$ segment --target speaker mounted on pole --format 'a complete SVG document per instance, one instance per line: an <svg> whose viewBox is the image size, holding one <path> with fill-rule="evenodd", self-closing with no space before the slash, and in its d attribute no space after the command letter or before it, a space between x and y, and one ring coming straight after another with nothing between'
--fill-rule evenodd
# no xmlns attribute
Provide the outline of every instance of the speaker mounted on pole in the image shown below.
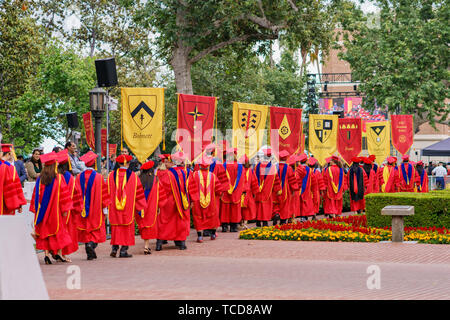
<svg viewBox="0 0 450 320"><path fill-rule="evenodd" d="M118 84L117 78L115 58L109 58L103 59L95 60L96 72L97 77L98 87L112 87Z"/></svg>
<svg viewBox="0 0 450 320"><path fill-rule="evenodd" d="M66 113L66 115L68 126L69 128L74 129L78 128L79 124L78 123L78 117L76 112L69 112L71 113Z"/></svg>

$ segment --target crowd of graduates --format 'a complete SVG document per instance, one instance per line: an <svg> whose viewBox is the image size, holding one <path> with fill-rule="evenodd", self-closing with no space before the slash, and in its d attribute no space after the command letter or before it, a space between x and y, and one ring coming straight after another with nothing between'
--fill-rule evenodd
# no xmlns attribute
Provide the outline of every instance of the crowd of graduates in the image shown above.
<svg viewBox="0 0 450 320"><path fill-rule="evenodd" d="M45 251L45 264L52 264L50 257L60 262L70 262L69 255L77 251L80 243L84 243L87 260L97 259L96 248L99 243L106 242L106 222L108 218L111 229L111 257L132 257L128 252L129 246L135 245L135 224L144 243L143 254L151 254L150 239L156 239L156 251L163 250L163 245L172 240L181 251L186 249L186 240L191 230L191 217L197 233L197 242L202 243L207 237L215 241L219 227L222 232L238 232L239 226L246 228L249 221L256 221L256 226L268 226L269 222L276 224L314 219L322 206L324 215L330 217L342 214L344 191L349 190L351 211L361 212L365 210L365 194L387 192L428 192L428 177L422 162L412 163L406 154L398 166L396 157L388 157L382 167L377 166L374 156L353 158L351 167L344 167L340 158L334 155L326 160L326 165L322 168L315 157L303 154L290 154L284 150L276 154L271 148L264 149L263 155L250 160L247 156L237 157L238 149L229 147L225 140L219 145L209 144L197 159L191 163L183 152L158 155L158 161L149 161L142 164L138 172L129 169L133 158L129 154L122 154L116 158L117 166L105 177L96 172L97 154L89 151L78 159L84 163L84 171L74 175L69 149L40 155L43 168L36 180L29 210L35 214L33 237L36 242L36 248ZM20 212L26 203L16 170L6 160L11 150L11 145L2 145L0 169L0 195L2 203L0 214L15 214L16 209Z"/></svg>

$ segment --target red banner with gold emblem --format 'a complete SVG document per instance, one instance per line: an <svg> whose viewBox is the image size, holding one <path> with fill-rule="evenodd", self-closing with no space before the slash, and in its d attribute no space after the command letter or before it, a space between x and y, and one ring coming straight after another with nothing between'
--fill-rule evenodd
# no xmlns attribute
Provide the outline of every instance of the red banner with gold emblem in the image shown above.
<svg viewBox="0 0 450 320"><path fill-rule="evenodd" d="M107 130L104 128L102 128L101 131L101 149L102 157L106 157L107 143Z"/></svg>
<svg viewBox="0 0 450 320"><path fill-rule="evenodd" d="M413 130L413 115L391 115L391 129L392 143L396 150L403 155L407 153L411 147L413 143L413 139L414 135Z"/></svg>
<svg viewBox="0 0 450 320"><path fill-rule="evenodd" d="M278 150L280 153L283 149L287 151L291 154L298 152L303 152L304 142L302 146L302 124L301 119L302 113L302 109L294 108L275 107L271 106L270 109L271 140L271 145L273 150ZM277 142L273 139L277 137L278 137Z"/></svg>
<svg viewBox="0 0 450 320"><path fill-rule="evenodd" d="M176 137L178 145L187 156L190 161L193 161L200 156L205 146L211 143L213 135L214 123L216 107L216 97L203 96L183 94L178 94L177 136Z"/></svg>
<svg viewBox="0 0 450 320"><path fill-rule="evenodd" d="M362 125L361 118L338 118L338 130L337 149L339 153L349 166L351 163L351 159L358 156L362 149Z"/></svg>
<svg viewBox="0 0 450 320"><path fill-rule="evenodd" d="M93 150L95 150L95 141L93 125L91 112L86 112L88 113L83 114L83 122L84 124L86 141L89 147Z"/></svg>

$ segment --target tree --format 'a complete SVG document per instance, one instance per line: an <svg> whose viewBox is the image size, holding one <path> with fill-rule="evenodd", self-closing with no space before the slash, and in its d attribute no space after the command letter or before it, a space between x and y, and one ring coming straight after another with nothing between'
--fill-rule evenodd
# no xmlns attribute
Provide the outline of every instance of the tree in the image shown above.
<svg viewBox="0 0 450 320"><path fill-rule="evenodd" d="M312 43L314 39L325 51L330 43L326 40L333 26L333 20L327 5L319 1L296 1L292 0L280 1L260 0L256 1L174 0L145 1L144 8L136 13L136 21L148 29L150 33L157 34L156 41L159 50L159 54L173 69L175 76L176 88L178 92L190 94L194 93L191 74L192 66L210 54L228 47L257 45L257 50L249 51L255 54L270 51L270 40L285 38L290 45L294 47L299 45L301 41ZM142 1L125 1L131 6Z"/></svg>
<svg viewBox="0 0 450 320"><path fill-rule="evenodd" d="M448 42L449 36L448 22L450 17L447 0L379 0L375 1L380 9L379 22L374 28L367 21L366 16L355 20L356 15L347 20L342 20L346 32L342 47L346 50L340 54L341 58L349 62L351 66L354 79L361 81L361 89L366 95L365 101L369 108L373 108L376 104L388 107L390 112L414 114L423 122L427 120L434 126L436 118L440 117L440 121L445 121L448 117L450 110L445 100L448 98L449 58ZM421 123L416 121L416 127Z"/></svg>

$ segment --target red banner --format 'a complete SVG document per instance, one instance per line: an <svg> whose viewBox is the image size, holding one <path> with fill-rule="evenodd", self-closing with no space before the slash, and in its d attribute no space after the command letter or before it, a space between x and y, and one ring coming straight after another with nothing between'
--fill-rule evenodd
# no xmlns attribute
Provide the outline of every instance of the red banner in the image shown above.
<svg viewBox="0 0 450 320"><path fill-rule="evenodd" d="M111 155L116 155L117 151L117 144L109 144L109 157L111 157Z"/></svg>
<svg viewBox="0 0 450 320"><path fill-rule="evenodd" d="M351 163L351 159L358 156L362 149L362 127L361 118L338 118L338 130L337 149L339 153L349 166Z"/></svg>
<svg viewBox="0 0 450 320"><path fill-rule="evenodd" d="M391 131L392 143L396 150L403 155L407 153L411 147L413 143L414 136L413 129L413 115L391 115Z"/></svg>
<svg viewBox="0 0 450 320"><path fill-rule="evenodd" d="M91 149L95 151L95 141L93 125L92 119L91 112L90 112L83 114L83 119L85 131L86 141L88 145Z"/></svg>
<svg viewBox="0 0 450 320"><path fill-rule="evenodd" d="M102 128L101 131L101 149L102 157L106 157L107 143L107 130L104 128Z"/></svg>
<svg viewBox="0 0 450 320"><path fill-rule="evenodd" d="M178 97L178 113L177 117L178 121L177 130L177 142L182 151L188 156L191 162L201 155L203 149L206 145L210 144L213 136L214 123L216 106L216 97L179 94Z"/></svg>
<svg viewBox="0 0 450 320"><path fill-rule="evenodd" d="M271 107L270 108L270 115L271 131L276 130L278 134L271 133L271 143L272 149L280 151L285 150L292 154L299 152L303 152L304 146L304 136L302 133L302 124L301 119L302 113L302 109L295 108ZM278 141L273 138L278 135Z"/></svg>

